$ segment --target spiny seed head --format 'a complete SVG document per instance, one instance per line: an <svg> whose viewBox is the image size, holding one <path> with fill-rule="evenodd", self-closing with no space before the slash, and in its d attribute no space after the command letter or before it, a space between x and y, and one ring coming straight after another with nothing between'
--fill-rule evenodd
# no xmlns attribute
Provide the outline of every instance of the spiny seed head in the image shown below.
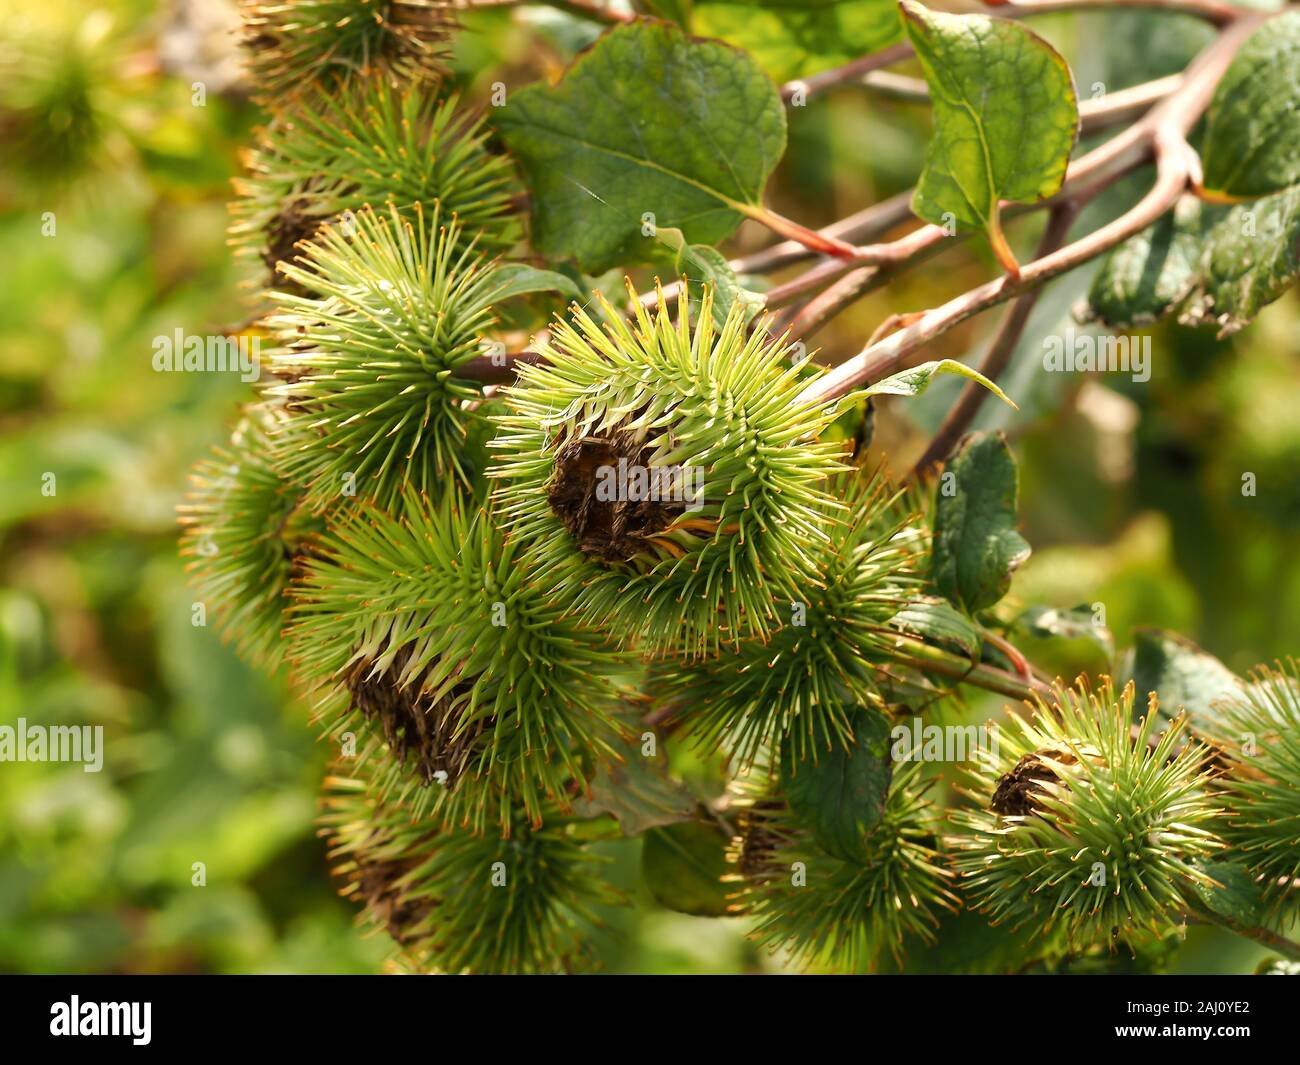
<svg viewBox="0 0 1300 1065"><path fill-rule="evenodd" d="M398 518L365 505L340 508L297 587L287 632L301 676L316 681L324 727L341 742L348 732L360 738L359 756L387 767L373 776L382 793L403 796L415 813L484 831L493 820L505 832L518 808L536 819L547 801L566 806L571 793L582 790L600 757L615 757L617 693L611 679L623 660L600 636L577 627L560 603L531 584L515 543L505 540L489 513L467 509L450 495L437 505L411 495Z"/></svg>
<svg viewBox="0 0 1300 1065"><path fill-rule="evenodd" d="M501 461L489 474L503 478L503 512L518 537L527 543L538 567L591 623L627 631L653 653L713 654L721 643L766 636L778 624L777 611L818 579L817 556L828 542L834 504L826 480L842 468L840 446L816 439L836 415L835 404L811 404L797 399L806 379L785 341L772 341L762 328L747 335L744 308L736 305L720 330L714 327L711 291L706 290L693 322L686 306L675 323L662 298L652 315L628 288L637 312L630 324L601 297L602 325L584 309L555 324L549 339L538 343L543 360L520 368L520 383L504 392L509 413L498 418Z"/></svg>
<svg viewBox="0 0 1300 1065"><path fill-rule="evenodd" d="M939 910L953 910L958 900L947 887L951 877L934 845L937 823L918 777L920 766L914 766L894 777L881 820L863 841L863 857L851 862L827 854L789 809L761 768L738 781L741 833L730 851L741 886L735 908L755 921L754 938L773 951L786 951L798 962L852 972L873 964L886 950L898 957L905 937L931 938Z"/></svg>
<svg viewBox="0 0 1300 1065"><path fill-rule="evenodd" d="M327 778L321 823L335 875L344 883L340 893L362 905L361 921L393 939L400 958L417 970L457 974L524 974L568 972L587 964L591 930L600 924L593 907L619 901L601 877L600 861L575 831L576 822L547 807L543 823L516 815L510 837L480 836L413 818L411 811L381 797L365 763L337 765L337 775Z"/></svg>
<svg viewBox="0 0 1300 1065"><path fill-rule="evenodd" d="M455 25L454 13L439 0L240 0L245 29L244 41L259 103L281 108L307 85L335 90L350 80L374 72L399 81L434 80L443 74L447 40Z"/></svg>
<svg viewBox="0 0 1300 1065"><path fill-rule="evenodd" d="M522 229L510 203L516 187L509 160L487 150L482 118L458 111L456 98L443 98L433 86L416 86L402 92L380 79L361 79L341 91L312 93L290 114L279 116L260 134L258 148L247 159L247 176L236 180L230 234L238 254L260 256L272 273L272 284L293 285L274 276L277 265L292 258L297 242L312 238L322 225L341 216L347 221L364 207L392 204L411 219L418 203L429 217L440 203L442 219L458 219L458 251L472 242L486 255L504 251L518 240Z"/></svg>
<svg viewBox="0 0 1300 1065"><path fill-rule="evenodd" d="M723 745L744 766L764 747L784 744L798 755L843 743L848 733L845 707L882 705L881 672L897 634L888 624L903 604L920 590L918 577L927 544L923 525L901 504L905 497L881 474L858 474L835 479L830 485L843 506L826 512L829 540L816 548L816 579L806 583L798 599L779 604L779 623L768 639L751 638L705 661L665 664L658 675L682 710L677 717L704 746Z"/></svg>
<svg viewBox="0 0 1300 1065"><path fill-rule="evenodd" d="M1101 690L1056 688L1049 701L1038 697L1029 715L1016 715L998 732L999 743L977 749L969 795L976 807L952 815L961 832L950 840L969 895L996 920L1022 924L1033 918L1043 932L1060 928L1071 942L1081 946L1122 941L1132 944L1169 934L1177 927L1193 888L1214 883L1198 866L1224 846L1215 833L1219 811L1208 793L1203 748L1178 743L1185 721L1179 716L1158 737L1153 730L1160 718L1153 694L1146 715L1133 724L1134 689L1132 683L1117 695L1108 679Z"/></svg>
<svg viewBox="0 0 1300 1065"><path fill-rule="evenodd" d="M1224 772L1215 782L1228 813L1222 834L1262 885L1266 901L1289 921L1300 915L1300 677L1295 660L1289 659L1276 670L1262 669L1255 672L1241 694L1232 696L1217 706L1217 726L1214 745L1222 754Z"/></svg>
<svg viewBox="0 0 1300 1065"><path fill-rule="evenodd" d="M191 559L187 568L204 604L215 607L223 634L234 638L241 650L251 658L270 667L278 664L282 655L281 631L289 580L322 527L301 505L300 493L274 465L271 438L283 421L283 413L272 406L252 406L236 427L227 446L215 449L211 457L199 462L192 472L192 492L178 510L183 531L181 553Z"/></svg>
<svg viewBox="0 0 1300 1065"><path fill-rule="evenodd" d="M269 391L283 401L287 414L281 463L290 476L304 487L307 504L319 513L348 493L369 497L388 510L397 506L408 488L436 495L451 483L468 492L482 476L487 452L475 457L472 445L487 433L488 423L464 403L482 397L481 385L456 376L456 369L480 353L481 337L495 322L491 307L499 291L495 268L469 249L459 251L461 229L436 209L427 222L419 204L409 221L390 206L386 217L367 208L357 213L350 227L330 226L304 247L300 263L284 269L308 295L276 294L281 311L267 321L282 344L270 357L270 369L281 381Z"/></svg>

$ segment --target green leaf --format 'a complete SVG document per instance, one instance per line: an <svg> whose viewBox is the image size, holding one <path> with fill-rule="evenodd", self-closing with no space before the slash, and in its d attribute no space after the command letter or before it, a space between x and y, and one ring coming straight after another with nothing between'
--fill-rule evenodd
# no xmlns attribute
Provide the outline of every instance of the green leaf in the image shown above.
<svg viewBox="0 0 1300 1065"><path fill-rule="evenodd" d="M738 302L744 307L746 323L763 309L765 302L762 296L741 286L726 257L716 249L707 245L692 245L687 243L680 229L662 228L657 231L657 239L672 256L672 266L679 279L686 279L688 297L695 303L702 297L703 285L713 286L714 296L712 310L715 325L720 329L724 326L733 306Z"/></svg>
<svg viewBox="0 0 1300 1065"><path fill-rule="evenodd" d="M1177 310L1179 323L1190 326L1217 325L1221 336L1233 333L1250 323L1263 307L1279 298L1300 277L1300 190L1300 185L1229 209L1200 202L1189 196L1180 201L1174 212L1112 251L1095 278L1081 321L1096 319L1113 328L1143 325Z"/></svg>
<svg viewBox="0 0 1300 1065"><path fill-rule="evenodd" d="M1010 629L1026 658L1065 680L1072 680L1082 672L1097 674L1109 673L1115 656L1115 639L1110 630L1093 619L1091 606L1077 606L1072 610L1059 610L1053 606L1032 606L1017 618Z"/></svg>
<svg viewBox="0 0 1300 1065"><path fill-rule="evenodd" d="M500 266L493 272L493 278L498 286L492 294L495 301L500 301L518 296L540 292L557 292L581 302L584 297L581 289L572 278L557 272L538 268L522 263L508 263Z"/></svg>
<svg viewBox="0 0 1300 1065"><path fill-rule="evenodd" d="M1112 329L1149 324L1161 318L1185 296L1195 282L1202 251L1205 211L1201 202L1189 196L1152 226L1124 242L1109 253L1095 277L1088 295L1086 309L1080 311L1078 317L1082 322L1099 321Z"/></svg>
<svg viewBox="0 0 1300 1065"><path fill-rule="evenodd" d="M844 64L893 44L902 36L895 0L707 0L697 4L693 28L701 35L721 38L748 50L771 76L781 82Z"/></svg>
<svg viewBox="0 0 1300 1065"><path fill-rule="evenodd" d="M666 756L658 744L654 756L644 756L641 734L646 728L634 715L623 715L624 721L630 724L631 740L618 745L622 761L606 757L600 760L588 788L589 793L574 800L574 813L581 818L593 818L606 814L613 816L626 836L636 836L652 828L693 820L700 811L700 802L687 787L670 776Z"/></svg>
<svg viewBox="0 0 1300 1065"><path fill-rule="evenodd" d="M1243 44L1218 85L1208 112L1202 155L1204 173L1203 184L1207 191L1229 197L1251 197L1272 193L1300 182L1300 12L1290 11L1268 21Z"/></svg>
<svg viewBox="0 0 1300 1065"><path fill-rule="evenodd" d="M1212 705L1223 696L1241 694L1241 680L1217 659L1186 639L1173 633L1154 629L1140 629L1135 632L1130 679L1134 682L1138 695L1135 712L1146 713L1146 696L1153 691L1157 693L1161 717L1172 718L1185 709L1194 730L1203 734L1217 735L1217 715Z"/></svg>
<svg viewBox="0 0 1300 1065"><path fill-rule="evenodd" d="M758 213L764 184L786 148L786 119L777 89L749 56L720 42L690 39L669 22L640 22L612 29L576 61L557 85L533 84L513 94L497 118L498 129L527 174L533 192L535 245L545 256L575 256L586 272L598 273L650 251L649 236L657 228L679 228L688 242L714 245L732 234L746 213Z"/></svg>
<svg viewBox="0 0 1300 1065"><path fill-rule="evenodd" d="M941 374L950 374L964 377L977 382L1013 408L1017 407L996 384L973 368L955 360L945 359L923 363L885 378L848 396L850 400L858 400L865 396L885 395L910 397L919 395L926 391L935 376Z"/></svg>
<svg viewBox="0 0 1300 1065"><path fill-rule="evenodd" d="M934 511L933 580L940 593L971 615L998 602L1009 588L1012 573L1030 554L1030 546L1016 530L1018 475L1015 461L1003 435L972 434L967 437L941 477Z"/></svg>
<svg viewBox="0 0 1300 1065"><path fill-rule="evenodd" d="M715 823L691 822L650 829L645 835L642 850L642 874L648 889L661 905L681 913L710 917L722 916L728 912L728 890L721 878L730 871L726 856L727 838Z"/></svg>
<svg viewBox="0 0 1300 1065"><path fill-rule="evenodd" d="M1050 45L1019 23L976 15L955 15L933 12L912 0L902 0L906 29L920 60L932 96L935 131L912 205L916 215L937 225L953 220L960 227L986 229L1000 260L1009 254L1000 228L999 201L1032 203L1054 194L1061 186L1078 130L1077 97L1068 64Z"/></svg>
<svg viewBox="0 0 1300 1065"><path fill-rule="evenodd" d="M1188 326L1211 322L1218 326L1220 337L1237 331L1252 321L1262 308L1280 297L1300 277L1300 185L1274 195L1233 208L1216 223L1206 237L1197 277L1180 310L1179 322Z"/></svg>
<svg viewBox="0 0 1300 1065"><path fill-rule="evenodd" d="M783 747L780 770L782 790L793 814L811 830L819 845L828 853L847 861L862 861L868 853L866 838L883 817L893 771L889 745L890 723L878 710L861 709L849 719L854 741L847 746L839 744L796 762L790 743Z"/></svg>
<svg viewBox="0 0 1300 1065"><path fill-rule="evenodd" d="M925 638L940 645L949 645L958 649L965 655L972 658L977 654L981 642L978 630L968 617L958 611L946 600L936 597L926 596L912 600L896 613L889 623L893 627Z"/></svg>
<svg viewBox="0 0 1300 1065"><path fill-rule="evenodd" d="M1248 927L1253 927L1262 923L1264 907L1261 889L1249 871L1240 864L1230 861L1209 861L1197 863L1198 868L1217 882L1214 886L1193 880L1193 889L1200 902L1212 913Z"/></svg>

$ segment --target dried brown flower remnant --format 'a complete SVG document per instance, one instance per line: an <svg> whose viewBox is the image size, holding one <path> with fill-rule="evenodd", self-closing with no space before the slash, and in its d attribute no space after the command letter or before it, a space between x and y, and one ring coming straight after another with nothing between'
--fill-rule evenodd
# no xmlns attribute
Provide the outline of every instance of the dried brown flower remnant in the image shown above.
<svg viewBox="0 0 1300 1065"><path fill-rule="evenodd" d="M555 453L554 472L547 488L548 499L553 510L584 552L607 562L629 560L648 549L647 539L669 527L686 509L686 502L660 499L602 499L598 490L604 471L618 470L621 459L625 468L637 467L649 471L652 451L632 434L623 430L616 430L606 435L590 435L561 440Z"/></svg>
<svg viewBox="0 0 1300 1065"><path fill-rule="evenodd" d="M322 222L320 217L306 213L307 201L300 198L284 205L280 213L270 220L265 227L266 243L262 258L271 275L271 286L283 289L290 286L294 291L301 293L303 289L277 271L277 264L283 261L292 261L297 243L312 239L318 231Z"/></svg>
<svg viewBox="0 0 1300 1065"><path fill-rule="evenodd" d="M1009 816L1026 816L1043 811L1038 797L1043 791L1038 785L1043 782L1058 782L1060 777L1043 761L1044 757L1062 764L1071 764L1076 761L1073 755L1062 751L1044 751L1037 754L1025 754L1011 770L999 779L989 807L993 812Z"/></svg>
<svg viewBox="0 0 1300 1065"><path fill-rule="evenodd" d="M371 917L384 928L395 941L403 946L409 946L418 939L418 930L432 912L436 904L430 899L411 900L407 898L405 890L399 882L412 868L411 862L359 860L349 876Z"/></svg>
<svg viewBox="0 0 1300 1065"><path fill-rule="evenodd" d="M402 648L384 673L374 675L374 660L360 660L349 669L346 680L354 705L367 719L378 722L390 749L404 766L410 756L425 783L437 779L451 789L466 771L488 722L480 718L462 729L462 707L469 688L458 685L436 700L424 690L424 682L437 664L433 663L407 684L399 684L398 680L410 656L409 648Z"/></svg>

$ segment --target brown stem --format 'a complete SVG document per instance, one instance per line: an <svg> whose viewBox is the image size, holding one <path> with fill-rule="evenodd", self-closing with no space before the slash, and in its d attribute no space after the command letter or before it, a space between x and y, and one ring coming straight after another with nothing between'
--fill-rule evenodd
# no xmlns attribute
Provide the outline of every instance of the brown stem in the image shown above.
<svg viewBox="0 0 1300 1065"><path fill-rule="evenodd" d="M962 392L924 453L911 472L911 478L919 479L933 466L945 459L973 422L989 390L971 382ZM979 367L981 373L995 383L1008 364L1042 290L1036 287L1023 294L1012 304ZM1069 200L1053 208L1035 254L1036 260L1056 250L1065 242L1069 229L1077 214L1077 206Z"/></svg>
<svg viewBox="0 0 1300 1065"><path fill-rule="evenodd" d="M938 252L946 241L966 240L966 234L951 234L939 225L923 225L906 235L891 242L857 248L857 261L870 264L843 276L804 307L782 319L794 335L806 339L858 298L888 282L902 268L927 259ZM1125 173L1127 169L1104 174L1091 186L1087 181L1139 148L1145 148L1145 137L1140 122L1071 163L1060 191L1050 198L1033 205L1002 204L1003 214L1010 218L1044 207L1052 207L1068 199L1083 200ZM797 279L783 286L781 296L802 295L811 285ZM817 267L819 273L809 280L830 281L825 268ZM911 195L910 191L885 202L891 204ZM1128 161L1130 167L1138 160L1135 156Z"/></svg>
<svg viewBox="0 0 1300 1065"><path fill-rule="evenodd" d="M483 383L498 383L507 382L513 379L520 365L537 363L541 361L541 356L536 350L529 349L510 353L495 359L491 356L481 355L467 361L455 369L454 373L456 377Z"/></svg>
<svg viewBox="0 0 1300 1065"><path fill-rule="evenodd" d="M781 90L782 98L788 103L795 99L806 99L837 86L858 81L871 72L910 58L914 52L908 42L901 42L879 52L862 57L838 68L786 83Z"/></svg>
<svg viewBox="0 0 1300 1065"><path fill-rule="evenodd" d="M1247 9L1214 0L1020 0L1020 3L987 3L991 14L998 17L1013 18L1070 11L1124 8L1151 9L1188 14L1202 18L1218 26L1226 26L1248 13ZM788 103L795 99L804 100L838 86L861 81L880 69L911 58L913 51L910 43L904 41L876 53L862 57L842 66L802 79L793 80L782 86L782 98Z"/></svg>
<svg viewBox="0 0 1300 1065"><path fill-rule="evenodd" d="M1207 909L1198 908L1195 912L1206 921L1224 928L1236 934L1259 943L1291 960L1300 961L1300 944L1266 928L1248 925L1227 916L1213 912Z"/></svg>
<svg viewBox="0 0 1300 1065"><path fill-rule="evenodd" d="M1189 67L1183 86L1119 139L1148 144L1155 155L1158 173L1153 187L1134 208L1116 220L1073 243L1024 266L1018 279L1006 275L980 286L925 314L917 323L866 348L828 374L810 383L799 398L803 401L818 401L837 397L894 372L909 354L967 319L1092 260L1154 222L1170 208L1187 187L1190 170L1186 133L1207 107L1214 89L1241 44L1270 16L1252 12L1237 19Z"/></svg>
<svg viewBox="0 0 1300 1065"><path fill-rule="evenodd" d="M1245 9L1217 0L1021 0L1005 3L994 3L986 1L986 5L994 9L993 14L1015 17L1083 10L1111 10L1122 7L1155 10L1192 15L1220 26L1229 24L1242 15Z"/></svg>

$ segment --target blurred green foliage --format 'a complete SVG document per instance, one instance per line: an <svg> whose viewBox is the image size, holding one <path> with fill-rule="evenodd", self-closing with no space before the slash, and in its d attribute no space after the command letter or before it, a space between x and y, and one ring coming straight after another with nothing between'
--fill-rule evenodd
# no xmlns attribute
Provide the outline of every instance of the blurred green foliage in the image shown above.
<svg viewBox="0 0 1300 1065"><path fill-rule="evenodd" d="M228 74L233 55L228 2L44 0L7 15L0 41L0 723L103 725L108 754L101 774L71 764L0 764L0 972L372 972L382 967L387 945L360 936L329 878L313 819L327 755L283 677L271 681L239 661L208 626L194 626L173 515L191 463L224 437L249 389L236 375L154 373L151 338L174 332L211 333L246 319L252 309L224 240L230 180L258 116ZM1121 648L1138 625L1175 627L1238 671L1300 649L1300 310L1293 292L1230 341L1172 326L1153 331L1154 373L1146 386L1112 378L1050 380L1041 372L1042 334L1064 328L1092 273L1084 268L1049 289L1003 382L1022 411L986 403L980 425L1007 429L1021 458L1023 531L1036 551L1013 584L1015 606L1100 604ZM775 207L809 225L823 224L906 188L920 167L928 124L925 108L843 87L792 115L790 147L771 192ZM640 907L610 909L601 950L610 972L741 972L780 968L749 944L738 921L686 917L657 908L638 876L637 842L608 844L612 879ZM469 99L557 72L593 36L591 27L551 12L473 14L457 48L458 80ZM918 270L858 303L815 340L829 362L853 353L887 313L934 305L989 275L989 256L974 242L950 252L942 270ZM1106 68L1097 57L1134 34L1106 34L1099 18L1045 19L1041 29L1075 62L1081 87L1111 77L1113 89L1181 66L1175 40ZM873 451L901 472L918 454L960 385L942 383L908 408L879 404ZM1173 964L1184 971L1251 971L1264 952L1221 933L1195 928ZM988 338L995 314L950 334L925 358L970 358ZM708 783L716 769L675 751L678 767ZM767 239L747 224L732 247L750 251ZM997 699L972 700L970 720L1001 712ZM1018 251L1032 246L1035 222L1011 227ZM944 939L916 967L941 966ZM1256 495L1242 495L1242 474L1256 474ZM194 82L209 86L196 106Z"/></svg>

